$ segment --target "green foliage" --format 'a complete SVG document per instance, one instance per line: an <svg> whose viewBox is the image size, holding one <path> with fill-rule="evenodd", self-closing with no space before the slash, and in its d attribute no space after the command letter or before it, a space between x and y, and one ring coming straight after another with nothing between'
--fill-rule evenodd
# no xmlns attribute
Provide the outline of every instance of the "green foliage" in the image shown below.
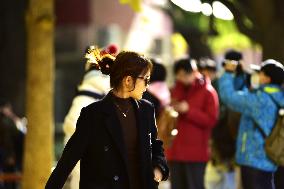
<svg viewBox="0 0 284 189"><path fill-rule="evenodd" d="M192 27L197 28L201 31L204 32L208 31L209 27L209 18L205 16L204 16L200 13L193 13L185 11L178 7L174 5L172 6L175 6L172 12L173 14L173 20L175 27L179 28L189 26L187 27Z"/></svg>
<svg viewBox="0 0 284 189"><path fill-rule="evenodd" d="M233 48L241 50L245 48L248 48L252 46L252 41L246 36L238 31L237 27L234 20L230 21L214 18L214 22L212 27L210 29L210 17L206 16L201 13L193 13L185 11L177 6L172 4L169 8L168 12L171 12L171 16L174 24L175 30L178 31L183 28L194 28L201 32L204 37L201 39L207 40L207 43L211 50L215 53L221 52L229 48ZM244 21L248 27L252 27L252 22L248 19Z"/></svg>
<svg viewBox="0 0 284 189"><path fill-rule="evenodd" d="M224 50L230 48L234 47L233 48L241 50L241 49L248 48L252 46L252 43L250 39L246 36L239 32L234 22L235 21L224 21L226 20L215 19L215 28L218 33L218 35L213 37L209 37L208 39L208 43L210 47L214 53L220 52Z"/></svg>

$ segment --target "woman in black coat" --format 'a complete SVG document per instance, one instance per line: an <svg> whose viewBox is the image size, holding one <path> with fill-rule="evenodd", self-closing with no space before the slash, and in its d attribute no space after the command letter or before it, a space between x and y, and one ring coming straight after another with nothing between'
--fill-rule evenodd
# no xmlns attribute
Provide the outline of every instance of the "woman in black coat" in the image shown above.
<svg viewBox="0 0 284 189"><path fill-rule="evenodd" d="M80 160L81 164L80 171L80 189L157 189L159 181L168 179L169 172L164 155L161 141L157 139L157 131L155 122L154 107L148 102L141 99L149 83L152 66L151 62L143 56L133 52L122 52L118 54L116 58L105 54L102 58L97 51L91 51L90 55L94 54L94 66L101 70L103 74L109 74L112 89L106 97L82 109L77 123L75 132L66 145L63 153L55 169L51 175L46 185L45 189L61 189L70 173L75 165Z"/></svg>

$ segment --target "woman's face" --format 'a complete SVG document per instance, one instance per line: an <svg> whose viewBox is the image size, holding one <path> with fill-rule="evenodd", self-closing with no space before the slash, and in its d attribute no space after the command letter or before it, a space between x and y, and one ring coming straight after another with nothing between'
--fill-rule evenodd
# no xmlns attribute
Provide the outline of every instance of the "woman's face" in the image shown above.
<svg viewBox="0 0 284 189"><path fill-rule="evenodd" d="M136 80L135 86L133 84L134 90L130 91L130 97L134 98L134 99L138 100L142 99L142 96L143 94L146 90L149 84L150 76L150 71L149 71L144 75L140 75Z"/></svg>
<svg viewBox="0 0 284 189"><path fill-rule="evenodd" d="M187 86L192 84L195 80L196 79L195 74L196 73L192 72L189 73L184 70L179 70L176 74L176 80L182 83Z"/></svg>

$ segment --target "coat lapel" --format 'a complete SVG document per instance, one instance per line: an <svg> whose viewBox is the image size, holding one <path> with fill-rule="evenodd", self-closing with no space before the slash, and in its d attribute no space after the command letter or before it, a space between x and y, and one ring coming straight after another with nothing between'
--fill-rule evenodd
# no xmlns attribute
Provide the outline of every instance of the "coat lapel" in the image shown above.
<svg viewBox="0 0 284 189"><path fill-rule="evenodd" d="M103 100L104 104L103 104L102 108L105 114L105 121L106 127L108 131L113 139L122 157L126 164L127 159L126 154L125 140L124 142L123 134L120 122L118 118L116 110L114 104L113 105L111 94L109 93Z"/></svg>
<svg viewBox="0 0 284 189"><path fill-rule="evenodd" d="M138 140L140 156L140 168L142 171L140 172L147 173L147 166L147 162L151 162L151 159L147 159L149 158L148 153L149 155L149 150L151 141L151 137L150 133L149 122L147 114L148 113L145 108L141 107L143 106L141 102L133 100L133 103L135 111L138 134ZM143 188L145 188L145 185L147 181L147 177L144 173L141 178L144 182L143 183Z"/></svg>
<svg viewBox="0 0 284 189"><path fill-rule="evenodd" d="M147 113L143 107L142 109L142 103L135 100L133 100L134 110L135 110L136 120L138 132L138 139L140 150L141 157L143 157L147 151L148 146L149 148L150 138L150 134L148 122L149 122L148 118Z"/></svg>

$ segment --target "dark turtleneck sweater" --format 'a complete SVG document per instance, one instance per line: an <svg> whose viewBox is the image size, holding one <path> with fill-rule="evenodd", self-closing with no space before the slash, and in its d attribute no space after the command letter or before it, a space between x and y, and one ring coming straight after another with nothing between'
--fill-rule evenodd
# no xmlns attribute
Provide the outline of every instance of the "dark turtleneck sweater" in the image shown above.
<svg viewBox="0 0 284 189"><path fill-rule="evenodd" d="M131 101L131 98L120 98L112 94L114 101L118 118L119 118L126 149L126 153L128 168L128 173L130 185L130 189L141 189L142 184L140 172L139 161L138 135L138 133L134 108ZM125 113L126 117L122 114Z"/></svg>

